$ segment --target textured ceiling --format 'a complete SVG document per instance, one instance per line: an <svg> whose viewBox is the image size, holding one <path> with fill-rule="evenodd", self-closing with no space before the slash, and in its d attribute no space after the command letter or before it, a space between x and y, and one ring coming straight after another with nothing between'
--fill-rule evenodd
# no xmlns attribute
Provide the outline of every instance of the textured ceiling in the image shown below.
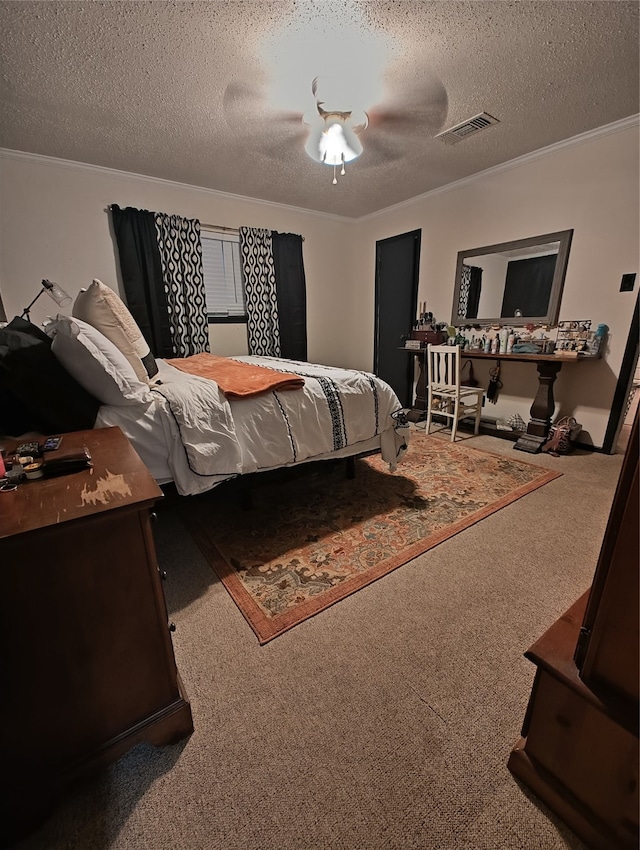
<svg viewBox="0 0 640 850"><path fill-rule="evenodd" d="M358 217L389 206L551 144L639 112L638 2L546 0L475 2L362 2L326 0L314 2L227 2L67 2L0 2L2 80L0 94L0 147L78 161L340 215ZM303 152L307 132L300 116L315 105L310 86L315 75L337 77L344 106L367 108L371 125L359 135L365 152L333 186L331 168L314 162ZM484 111L501 122L450 146L433 135Z"/></svg>

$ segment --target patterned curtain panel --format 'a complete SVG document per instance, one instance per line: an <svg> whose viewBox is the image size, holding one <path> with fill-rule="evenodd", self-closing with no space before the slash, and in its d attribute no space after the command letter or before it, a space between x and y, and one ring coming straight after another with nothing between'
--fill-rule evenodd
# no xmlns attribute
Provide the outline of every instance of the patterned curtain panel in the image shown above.
<svg viewBox="0 0 640 850"><path fill-rule="evenodd" d="M471 267L463 264L462 269L460 290L457 315L465 317L467 316L468 303L471 280Z"/></svg>
<svg viewBox="0 0 640 850"><path fill-rule="evenodd" d="M476 318L478 314L479 303L481 290L482 268L470 266L463 264L462 269L462 276L458 306L458 311L457 315L469 318Z"/></svg>
<svg viewBox="0 0 640 850"><path fill-rule="evenodd" d="M158 248L162 265L162 273L167 302L173 346L176 356L181 357L209 351L208 323L202 261L199 221L159 213L155 213L155 222L158 238Z"/></svg>
<svg viewBox="0 0 640 850"><path fill-rule="evenodd" d="M240 248L245 291L248 322L248 346L250 354L265 356L280 357L281 352L275 270L272 245L272 235L270 230L241 227L239 231Z"/></svg>

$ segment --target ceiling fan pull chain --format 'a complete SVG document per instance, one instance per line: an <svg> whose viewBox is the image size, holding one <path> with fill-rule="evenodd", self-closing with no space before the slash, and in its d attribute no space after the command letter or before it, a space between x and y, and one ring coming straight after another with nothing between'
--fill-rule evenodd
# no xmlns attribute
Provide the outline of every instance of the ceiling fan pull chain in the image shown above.
<svg viewBox="0 0 640 850"><path fill-rule="evenodd" d="M345 160L344 151L341 155L342 163L341 173L340 171L341 176L344 176L346 172L345 167Z"/></svg>
<svg viewBox="0 0 640 850"><path fill-rule="evenodd" d="M333 170L334 174L332 183L335 185L337 184L336 170L336 166L334 163L333 168Z"/></svg>

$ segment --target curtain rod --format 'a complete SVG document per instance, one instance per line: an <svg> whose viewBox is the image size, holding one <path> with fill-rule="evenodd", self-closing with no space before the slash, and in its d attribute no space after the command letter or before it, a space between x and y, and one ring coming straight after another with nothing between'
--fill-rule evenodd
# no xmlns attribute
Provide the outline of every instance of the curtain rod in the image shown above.
<svg viewBox="0 0 640 850"><path fill-rule="evenodd" d="M233 228L216 225L208 224L200 221L200 227L210 230L225 232L239 233L239 228ZM302 241L305 242L305 237L301 236Z"/></svg>
<svg viewBox="0 0 640 850"><path fill-rule="evenodd" d="M238 233L240 228L234 228L200 222L200 226L207 229L212 230L224 232L231 232Z"/></svg>
<svg viewBox="0 0 640 850"><path fill-rule="evenodd" d="M209 230L221 232L239 233L240 228L236 227L235 228L218 225L211 224L200 222L200 227ZM111 210L113 205L108 205L107 210ZM305 242L305 237L302 235L302 241Z"/></svg>

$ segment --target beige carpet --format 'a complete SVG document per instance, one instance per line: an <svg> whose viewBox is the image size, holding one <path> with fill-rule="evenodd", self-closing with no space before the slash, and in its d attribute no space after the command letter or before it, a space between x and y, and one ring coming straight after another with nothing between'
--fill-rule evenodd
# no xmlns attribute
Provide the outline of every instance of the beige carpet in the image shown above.
<svg viewBox="0 0 640 850"><path fill-rule="evenodd" d="M558 458L525 455L524 460L564 474L264 646L259 646L238 609L168 504L160 508L157 541L171 619L178 625L174 637L176 659L192 704L195 732L185 743L162 749L140 746L87 785L74 791L42 830L19 846L21 850L349 850L554 850L583 847L567 828L515 782L505 765L520 731L535 670L522 654L591 583L622 458L585 453ZM512 443L479 436L467 444L513 457Z"/></svg>

